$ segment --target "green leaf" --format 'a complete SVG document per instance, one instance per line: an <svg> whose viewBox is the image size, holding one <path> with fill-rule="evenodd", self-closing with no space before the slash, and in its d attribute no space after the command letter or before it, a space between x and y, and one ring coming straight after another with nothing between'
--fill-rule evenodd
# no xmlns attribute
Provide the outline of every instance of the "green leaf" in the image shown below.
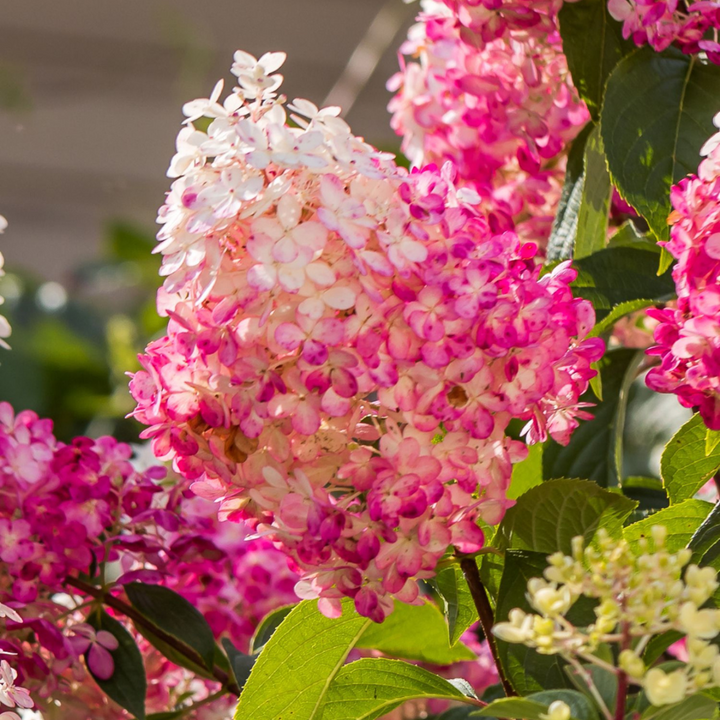
<svg viewBox="0 0 720 720"><path fill-rule="evenodd" d="M720 94L720 67L704 64L695 56L686 55L672 47L660 54L648 46L630 54L619 63L608 80L601 116L601 130L613 181L623 197L645 218L658 239L664 240L669 238L667 219L671 209L669 197L670 186L698 168L700 148L715 129L711 121L717 110L717 98Z"/></svg>
<svg viewBox="0 0 720 720"><path fill-rule="evenodd" d="M706 457L711 455L713 453L720 443L720 431L712 430L710 428L706 428L705 449L705 453Z"/></svg>
<svg viewBox="0 0 720 720"><path fill-rule="evenodd" d="M507 492L507 497L511 499L516 499L531 488L541 484L543 480L542 461L544 444L538 443L528 447L528 457L521 462L513 465L510 485Z"/></svg>
<svg viewBox="0 0 720 720"><path fill-rule="evenodd" d="M215 640L212 630L202 614L190 603L177 593L163 586L138 583L131 583L123 587L133 607L160 629L196 652L208 670L212 670L214 666Z"/></svg>
<svg viewBox="0 0 720 720"><path fill-rule="evenodd" d="M113 676L107 680L98 679L88 667L90 673L100 688L107 696L140 720L145 720L145 698L147 690L147 683L142 656L133 637L120 622L110 616L103 609L93 610L86 620L96 630L104 630L110 632L117 640L119 644L118 648L111 652L115 666Z"/></svg>
<svg viewBox="0 0 720 720"><path fill-rule="evenodd" d="M371 624L357 642L357 647L378 650L393 657L424 662L437 665L445 665L460 661L474 659L475 655L464 644L457 642L451 647L449 642L447 625L444 616L434 604L427 602L422 605L416 606L395 602L395 609L382 624Z"/></svg>
<svg viewBox="0 0 720 720"><path fill-rule="evenodd" d="M573 142L568 155L564 184L547 247L547 258L549 262L572 258L578 224L578 214L582 198L584 175L584 159L586 143L593 129L594 125L590 122L578 135Z"/></svg>
<svg viewBox="0 0 720 720"><path fill-rule="evenodd" d="M693 496L720 468L720 448L716 447L706 455L706 428L699 414L695 414L691 419L682 426L666 445L661 458L661 476L671 504L680 502Z"/></svg>
<svg viewBox="0 0 720 720"><path fill-rule="evenodd" d="M604 399L592 408L593 420L582 422L573 434L567 447L552 441L546 442L543 454L543 473L545 478L578 477L588 478L605 487L620 485L622 466L622 441L629 388L636 375L639 362L643 360L643 353L630 349L623 348L607 352L599 362ZM588 392L581 399L585 402L595 402L592 393Z"/></svg>
<svg viewBox="0 0 720 720"><path fill-rule="evenodd" d="M582 665L583 673L580 673L577 669L570 665L565 667L566 672L576 687L587 697L594 700L587 678L589 674L592 683L597 690L605 705L611 711L615 708L618 686L618 682L617 675L599 666L588 663ZM613 662L611 654L610 662Z"/></svg>
<svg viewBox="0 0 720 720"><path fill-rule="evenodd" d="M250 644L250 650L252 654L256 654L268 641L279 626L297 604L289 604L278 608L267 614L262 620L256 629Z"/></svg>
<svg viewBox="0 0 720 720"><path fill-rule="evenodd" d="M655 239L640 232L633 220L626 220L609 239L608 244L608 248L621 247L629 247L644 250L658 254L662 252L662 247L658 245Z"/></svg>
<svg viewBox="0 0 720 720"><path fill-rule="evenodd" d="M654 636L648 643L643 656L643 660L648 667L654 664L671 645L684 637L683 633L674 630L670 630L658 635Z"/></svg>
<svg viewBox="0 0 720 720"><path fill-rule="evenodd" d="M258 656L244 654L237 649L229 639L223 637L222 644L228 658L231 670L234 677L239 688L243 688L248 678Z"/></svg>
<svg viewBox="0 0 720 720"><path fill-rule="evenodd" d="M683 720L708 720L714 717L717 707L717 702L714 700L701 694L695 694L674 705L660 708L653 707L649 708L642 716L643 720Z"/></svg>
<svg viewBox="0 0 720 720"><path fill-rule="evenodd" d="M660 256L657 273L658 276L663 275L672 265L674 261L673 257L670 253L665 247L661 247L660 252Z"/></svg>
<svg viewBox="0 0 720 720"><path fill-rule="evenodd" d="M572 550L571 539L581 534L588 543L602 526L613 537L621 536L623 523L637 504L621 495L603 489L592 481L573 479L549 480L522 495L515 506L509 509L499 527L494 543L499 549L509 548L531 550L547 553L558 551L570 554Z"/></svg>
<svg viewBox="0 0 720 720"><path fill-rule="evenodd" d="M405 701L414 699L435 698L462 701L468 698L450 682L422 668L400 661L381 658L366 658L351 663L342 668L330 686L321 720L374 720L389 712Z"/></svg>
<svg viewBox="0 0 720 720"><path fill-rule="evenodd" d="M633 548L638 549L640 537L650 537L650 531L653 525L663 525L667 527L668 533L666 541L666 548L671 552L675 552L687 546L696 531L711 510L713 504L699 500L691 499L657 512L644 519L630 525L624 529L624 537Z"/></svg>
<svg viewBox="0 0 720 720"><path fill-rule="evenodd" d="M573 686L563 669L565 663L558 655L543 655L523 645L507 643L498 639L497 643L500 659L507 676L514 688L522 695L549 688L567 688ZM505 567L500 584L495 614L496 621L505 621L512 609L519 607L528 612L532 611L526 598L527 582L532 578L541 577L547 565L547 553L518 550L507 550L505 558ZM510 717L504 714L499 717Z"/></svg>
<svg viewBox="0 0 720 720"><path fill-rule="evenodd" d="M343 666L348 654L372 622L354 612L351 600L344 600L342 617L335 619L326 618L317 610L317 601L303 601L293 609L268 641L254 666L239 700L234 720L320 720L329 686Z"/></svg>
<svg viewBox="0 0 720 720"><path fill-rule="evenodd" d="M668 498L660 479L652 477L632 476L623 479L622 486L622 491L625 496L631 498L639 503L638 511L659 510L668 507Z"/></svg>
<svg viewBox="0 0 720 720"><path fill-rule="evenodd" d="M647 299L640 299L621 303L615 306L609 314L605 315L603 319L594 326L588 336L591 337L598 337L612 328L613 325L620 319L628 315L656 304L656 301Z"/></svg>
<svg viewBox="0 0 720 720"><path fill-rule="evenodd" d="M716 504L692 536L687 546L693 551L692 561L696 563L709 564L715 559L716 551L713 551L708 558L709 551L716 546L720 540L720 504Z"/></svg>
<svg viewBox="0 0 720 720"><path fill-rule="evenodd" d="M580 2L565 3L558 15L563 46L574 84L595 119L599 116L603 101L603 95L608 77L621 58L634 49L636 45L630 40L624 39L622 35L622 25L614 20L608 13L606 0L580 0Z"/></svg>
<svg viewBox="0 0 720 720"><path fill-rule="evenodd" d="M607 248L575 262L574 266L578 271L578 278L571 284L575 295L590 300L595 308L598 322L602 320L618 306L627 302L640 300L656 302L665 301L672 298L675 292L674 282L669 271L661 276L657 275L657 254L650 250L634 247L618 246Z"/></svg>
<svg viewBox="0 0 720 720"><path fill-rule="evenodd" d="M578 213L578 221L574 252L575 259L581 259L603 249L606 245L610 203L612 188L599 128L596 127L589 136L585 150L584 165L584 177L581 204Z"/></svg>
<svg viewBox="0 0 720 720"><path fill-rule="evenodd" d="M504 698L494 701L481 710L472 714L476 716L490 716L523 720L541 720L540 715L545 715L550 704L558 699L564 702L570 707L572 720L597 720L597 713L592 703L581 693L574 690L553 690L540 692L521 698Z"/></svg>
<svg viewBox="0 0 720 720"><path fill-rule="evenodd" d="M450 645L454 646L463 633L479 618L471 595L464 578L462 571L458 565L452 565L437 574L435 580L438 591L441 596L445 606L444 610L448 625L448 633Z"/></svg>

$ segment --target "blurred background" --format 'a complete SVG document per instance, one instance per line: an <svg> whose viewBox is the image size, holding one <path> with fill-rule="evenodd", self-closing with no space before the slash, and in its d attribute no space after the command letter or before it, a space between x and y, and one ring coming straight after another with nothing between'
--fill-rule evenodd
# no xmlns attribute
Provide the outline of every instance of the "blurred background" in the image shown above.
<svg viewBox="0 0 720 720"><path fill-rule="evenodd" d="M229 71L234 50L241 48L258 56L269 50L286 50L284 93L320 104L337 104L350 109L346 116L355 133L384 148L396 150L400 145L388 123L386 81L397 69L397 50L418 8L396 0L122 0L4 0L0 14L0 209L10 226L0 240L7 274L0 282L0 294L6 298L5 312L13 325L12 351L0 354L0 399L53 418L59 438L66 439L81 433L113 433L124 439L137 439L138 428L122 418L131 408L125 372L136 368L135 355L163 325L155 314L153 299L159 262L150 252L154 244L155 216L170 182L165 173L182 120L181 107L188 99L206 97L219 77L235 82Z"/></svg>

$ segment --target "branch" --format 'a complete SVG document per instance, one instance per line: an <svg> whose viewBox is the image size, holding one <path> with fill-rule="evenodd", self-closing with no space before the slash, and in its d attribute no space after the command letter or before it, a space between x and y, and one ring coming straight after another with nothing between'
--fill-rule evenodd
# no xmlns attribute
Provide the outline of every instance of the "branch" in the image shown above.
<svg viewBox="0 0 720 720"><path fill-rule="evenodd" d="M505 674L499 657L497 645L492 630L494 622L493 612L484 586L481 581L476 562L474 558L461 558L460 565L477 610L480 622L497 669L500 680L506 695L509 697L517 695Z"/></svg>
<svg viewBox="0 0 720 720"><path fill-rule="evenodd" d="M130 605L98 588L72 576L68 576L64 579L66 584L100 601L107 606L121 613L131 620L137 627L146 629L164 643L168 645L191 662L201 667L205 666L204 660L196 651L155 625ZM215 666L212 670L213 677L234 695L239 696L240 690L236 683L219 667Z"/></svg>

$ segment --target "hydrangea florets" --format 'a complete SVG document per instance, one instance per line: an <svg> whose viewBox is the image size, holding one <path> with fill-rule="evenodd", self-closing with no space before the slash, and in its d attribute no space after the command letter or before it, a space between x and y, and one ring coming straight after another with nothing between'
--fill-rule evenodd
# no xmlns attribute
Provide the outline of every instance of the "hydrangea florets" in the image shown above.
<svg viewBox="0 0 720 720"><path fill-rule="evenodd" d="M671 189L671 199L674 209L669 219L672 224L670 241L662 243L677 261L673 272L678 298L676 307L648 310L648 315L660 322L653 333L657 344L647 352L661 358L660 365L650 370L647 376L647 386L658 392L675 393L684 407L697 408L707 426L714 431L720 429L720 134L716 133L704 146L701 152L707 157L701 162L698 173L683 180ZM720 113L715 118L715 125L720 127Z"/></svg>
<svg viewBox="0 0 720 720"><path fill-rule="evenodd" d="M471 189L457 189L454 165L431 166L409 173L351 133L335 107L319 110L305 99L287 106L276 94L281 53L269 53L258 60L239 51L233 70L241 83L221 104L218 85L210 98L189 103L170 172L176 179L160 213L164 284L158 296L159 310L169 317L167 336L150 344L130 385L156 456L170 460L200 495L221 501L220 517L251 522L291 556L304 577L297 590L302 597L320 597L324 613L337 613L343 596L354 597L358 612L379 621L392 609L392 596L411 603L418 597L417 580L430 577L448 546L467 553L481 549L485 539L477 522L498 523L511 502L505 498L513 463L525 457L526 446L505 434L511 418L525 419L532 443L551 435L564 444L584 413L578 400L594 373L589 365L602 354L603 342L586 337L595 320L591 303L573 298L569 285L576 275L566 262L542 277L534 259L536 245L492 228ZM212 120L204 133L191 123L202 115Z"/></svg>
<svg viewBox="0 0 720 720"><path fill-rule="evenodd" d="M403 138L402 149L414 165L452 159L458 170L459 182L476 190L481 196L493 230L515 229L523 237L542 242L549 234L563 182L564 150L590 117L572 84L558 31L557 12L562 5L562 0L422 0L422 11L400 51L410 60L403 60L401 71L389 81L388 88L398 92L388 106L393 115L392 126Z"/></svg>
<svg viewBox="0 0 720 720"><path fill-rule="evenodd" d="M711 641L720 633L720 610L701 608L719 586L714 568L688 564L693 552L685 547L674 553L666 548L667 527L652 526L649 538L642 537L632 545L626 539L613 540L604 529L598 531L596 546L585 546L583 537L573 538L571 556L558 551L547 559L550 564L542 578L533 578L528 583L527 599L537 613L527 613L519 608L512 610L507 621L496 624L492 632L506 642L525 644L543 654L559 654L577 669L580 661L596 665L616 674L625 673L631 682L642 686L654 706L675 703L696 692L720 685L720 651ZM688 663L669 674L662 668L647 669L641 656L653 637L673 630L687 637ZM585 627L574 625L565 615L581 596L596 599L595 621ZM596 652L602 643L614 644L619 650L617 668L600 658ZM612 717L598 694L596 698L607 717Z"/></svg>
<svg viewBox="0 0 720 720"><path fill-rule="evenodd" d="M639 46L648 44L659 53L674 44L685 53L705 52L711 62L720 64L720 45L716 34L714 38L707 37L708 30L720 28L720 3L715 0L700 0L684 2L677 0L608 0L608 9L613 18L623 23L623 37L632 39Z"/></svg>
<svg viewBox="0 0 720 720"><path fill-rule="evenodd" d="M6 653L14 668L0 673L0 704L4 699L2 683L13 681L14 693L20 693L15 677L32 691L44 716L49 719L70 708L92 708L94 718L116 718L119 714L83 669L82 657L97 678L114 676L114 638L85 624L94 611L74 581L79 577L102 584L106 591L122 598L123 586L130 582L158 583L179 593L202 612L216 636L228 637L241 651L248 651L249 641L261 618L276 607L296 600L293 588L299 577L288 568L287 558L266 539L249 540L247 527L219 522L213 504L192 494L184 483L161 481L167 470L156 466L140 471L131 464L132 448L111 438L78 438L68 445L55 440L51 423L28 411L15 414L7 403L0 403L0 616L7 623L0 644L0 661ZM212 692L213 682L198 681L193 674L170 663L138 636L148 670L148 707L160 712L183 700L202 699ZM227 717L228 701L222 700L222 711Z"/></svg>

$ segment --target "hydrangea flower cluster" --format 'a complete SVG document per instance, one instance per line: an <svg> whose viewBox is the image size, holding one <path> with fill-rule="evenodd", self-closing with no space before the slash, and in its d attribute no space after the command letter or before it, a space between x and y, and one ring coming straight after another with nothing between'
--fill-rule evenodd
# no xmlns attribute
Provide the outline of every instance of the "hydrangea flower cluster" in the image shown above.
<svg viewBox="0 0 720 720"><path fill-rule="evenodd" d="M109 438L78 438L67 446L54 438L51 422L27 411L15 415L8 404L0 403L0 600L0 616L5 615L7 631L0 641L0 653L10 654L18 670L1 674L8 688L16 676L33 692L46 718L61 716L77 699L80 708L94 707L94 717L124 717L90 681L81 664L82 656L97 678L113 676L115 637L86 625L89 601L71 582L78 574L94 577L113 593L122 594L122 585L132 581L159 583L181 594L204 614L216 636L226 636L244 652L260 619L269 611L296 600L293 588L299 576L289 569L285 556L264 539L248 540L246 527L219 522L213 505L189 492L186 483L161 483L166 469L157 467L137 472L131 463L132 448ZM197 680L194 675L171 664L138 637L147 660L149 681L148 707L160 712L186 697L204 698L213 684Z"/></svg>
<svg viewBox="0 0 720 720"><path fill-rule="evenodd" d="M220 517L246 520L288 552L304 576L296 591L304 598L320 597L323 613L336 614L343 596L353 597L359 613L380 622L392 608L392 596L410 603L418 597L417 579L430 577L448 547L471 554L485 542L478 521L497 524L511 502L505 497L513 463L525 457L527 447L504 432L511 418L525 419L531 443L552 436L565 444L584 411L579 402L604 346L599 339L585 339L595 320L591 303L573 298L569 286L576 273L565 262L541 279L534 243L522 243L514 232L493 229L471 188L458 189L452 163L408 172L352 134L334 107L320 110L304 99L288 105L294 125L288 123L283 97L277 97L283 53L269 53L258 59L238 51L233 68L240 85L220 104L220 84L208 99L189 102L169 175L178 176L160 213L159 246L166 283L158 298L160 312L169 316L167 336L150 344L131 383L137 419L151 427L144 432L158 457L170 460L201 496L221 501ZM206 134L191 123L202 114L211 120Z"/></svg>
<svg viewBox="0 0 720 720"><path fill-rule="evenodd" d="M32 708L34 704L28 691L16 684L17 672L4 657L0 662L0 705L11 708ZM22 623L22 618L15 610L0 602L0 618L6 618L15 623ZM9 711L0 712L0 720L21 720L16 712ZM0 649L0 655L9 656L13 654Z"/></svg>
<svg viewBox="0 0 720 720"><path fill-rule="evenodd" d="M717 30L720 26L720 3L715 0L700 0L684 2L677 0L608 0L608 9L613 18L623 23L623 37L632 39L639 47L648 44L659 53L675 43L684 53L697 53L703 50L711 62L720 64L720 43L718 43ZM714 37L707 37L708 30L716 30Z"/></svg>
<svg viewBox="0 0 720 720"><path fill-rule="evenodd" d="M650 370L647 376L647 385L656 392L675 393L683 406L698 409L706 425L713 430L720 430L720 245L720 131L703 146L702 153L705 157L700 165L698 173L679 182L671 191L672 211L669 220L672 224L670 241L663 243L677 261L673 272L678 298L676 307L648 310L648 315L660 322L653 333L657 344L647 352L661 358L660 365ZM720 128L720 113L715 118L715 125Z"/></svg>
<svg viewBox="0 0 720 720"><path fill-rule="evenodd" d="M398 92L389 104L394 130L403 137L402 149L414 165L451 159L458 168L459 182L477 191L483 199L493 230L515 229L523 237L542 242L549 234L563 182L565 148L589 119L589 113L574 88L562 49L556 16L563 0L423 0L418 24L413 27L400 52L410 59L388 83L388 89Z"/></svg>
<svg viewBox="0 0 720 720"><path fill-rule="evenodd" d="M493 629L494 634L508 642L525 644L543 654L559 654L578 668L578 659L595 664L617 674L623 671L634 684L642 685L650 702L656 706L675 703L700 690L720 685L720 649L711 642L720 631L720 609L700 609L720 585L714 568L688 565L692 552L685 548L673 553L665 548L667 529L663 526L653 526L650 538L641 538L636 547L631 547L626 540L612 540L603 529L598 532L598 547L584 547L583 537L573 538L571 557L559 552L547 558L550 564L542 577L528 581L528 599L538 614L528 614L518 608L511 611L508 621L499 623ZM688 663L668 674L661 668L647 669L641 657L650 639L669 630L679 631L687 637ZM576 627L564 616L580 596L597 599L596 621L585 628ZM620 648L618 669L593 654L601 643L610 643ZM598 694L598 704L608 717L613 717Z"/></svg>

